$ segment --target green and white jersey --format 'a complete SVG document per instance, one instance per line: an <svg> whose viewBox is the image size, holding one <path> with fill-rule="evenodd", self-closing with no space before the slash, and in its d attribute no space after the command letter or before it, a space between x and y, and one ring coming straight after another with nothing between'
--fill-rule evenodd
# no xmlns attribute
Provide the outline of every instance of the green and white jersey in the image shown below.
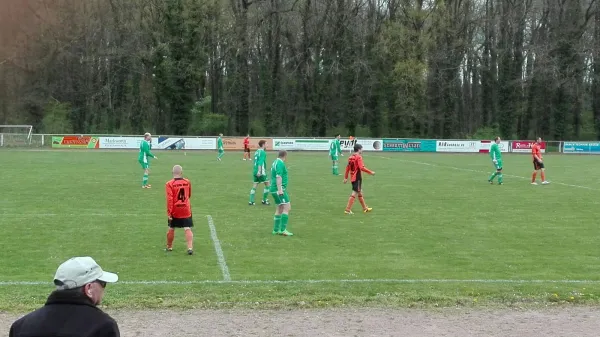
<svg viewBox="0 0 600 337"><path fill-rule="evenodd" d="M502 160L502 155L498 144L494 143L493 143L490 149L489 153L492 160L496 160L498 161Z"/></svg>
<svg viewBox="0 0 600 337"><path fill-rule="evenodd" d="M256 150L254 157L254 162L253 175L256 176L265 176L267 175L266 170L266 161L267 157L266 152L264 149L260 148Z"/></svg>
<svg viewBox="0 0 600 337"><path fill-rule="evenodd" d="M329 154L332 156L338 156L342 153L340 140L336 138L330 144L330 150Z"/></svg>
<svg viewBox="0 0 600 337"><path fill-rule="evenodd" d="M154 158L155 157L151 152L151 143L145 140L142 140L140 144L140 150L139 154L138 161L142 163L148 163L150 157Z"/></svg>
<svg viewBox="0 0 600 337"><path fill-rule="evenodd" d="M271 192L277 192L277 177L281 177L282 181L282 187L287 190L288 180L288 172L285 163L281 158L277 158L272 164L271 169L271 182L270 186Z"/></svg>
<svg viewBox="0 0 600 337"><path fill-rule="evenodd" d="M217 142L217 149L219 150L223 150L223 141L221 137L218 137Z"/></svg>

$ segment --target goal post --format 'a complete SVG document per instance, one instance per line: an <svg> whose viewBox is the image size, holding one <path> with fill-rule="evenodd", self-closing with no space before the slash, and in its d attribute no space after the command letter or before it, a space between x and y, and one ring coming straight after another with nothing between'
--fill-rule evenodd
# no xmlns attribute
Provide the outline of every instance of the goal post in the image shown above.
<svg viewBox="0 0 600 337"><path fill-rule="evenodd" d="M0 147L9 147L28 146L32 146L32 133L33 125L0 125Z"/></svg>

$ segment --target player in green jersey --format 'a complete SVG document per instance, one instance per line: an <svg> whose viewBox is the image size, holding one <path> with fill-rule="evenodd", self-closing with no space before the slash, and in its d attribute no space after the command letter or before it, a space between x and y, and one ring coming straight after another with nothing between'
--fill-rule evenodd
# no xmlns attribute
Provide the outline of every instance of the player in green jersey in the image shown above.
<svg viewBox="0 0 600 337"><path fill-rule="evenodd" d="M333 175L339 175L338 166L338 164L339 156L343 156L341 148L340 139L340 135L338 134L335 138L330 144L330 147L329 154L332 160L332 171Z"/></svg>
<svg viewBox="0 0 600 337"><path fill-rule="evenodd" d="M270 191L276 205L277 205L274 217L274 226L272 234L276 235L291 236L294 234L287 230L288 221L291 205L287 190L288 182L288 172L285 163L287 156L287 151L283 150L278 152L278 156L272 164L271 169L271 176Z"/></svg>
<svg viewBox="0 0 600 337"><path fill-rule="evenodd" d="M502 185L503 181L503 176L502 171L503 167L502 156L499 145L501 141L500 137L496 137L494 142L491 146L489 151L494 167L496 171L492 173L488 180L489 184L493 184L494 177L498 176L498 184Z"/></svg>
<svg viewBox="0 0 600 337"><path fill-rule="evenodd" d="M142 188L151 188L151 184L148 184L148 180L150 164L150 158L158 159L155 155L151 153L151 133L144 133L144 140L141 141L140 146L140 150L138 160L144 171L143 179L142 184Z"/></svg>
<svg viewBox="0 0 600 337"><path fill-rule="evenodd" d="M218 157L216 158L220 161L224 154L224 149L222 137L223 137L223 134L221 133L218 138L217 141Z"/></svg>
<svg viewBox="0 0 600 337"><path fill-rule="evenodd" d="M261 139L258 143L259 147L256 151L254 157L253 180L253 186L250 192L250 196L249 205L255 205L255 197L257 185L264 182L264 186L262 201L261 201L263 205L269 205L268 198L270 184L266 170L266 160L267 156L266 151L266 141Z"/></svg>

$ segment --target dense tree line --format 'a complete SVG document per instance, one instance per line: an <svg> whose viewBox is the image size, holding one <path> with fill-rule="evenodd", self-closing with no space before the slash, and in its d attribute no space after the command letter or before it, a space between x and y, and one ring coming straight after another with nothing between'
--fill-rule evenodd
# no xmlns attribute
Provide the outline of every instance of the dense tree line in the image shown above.
<svg viewBox="0 0 600 337"><path fill-rule="evenodd" d="M9 0L0 5L0 124L28 123L41 132L114 133L139 133L148 130L161 134L230 134L328 136L338 132L347 135L440 138L490 137L496 133L506 138L600 139L600 4L595 0L85 0Z"/></svg>

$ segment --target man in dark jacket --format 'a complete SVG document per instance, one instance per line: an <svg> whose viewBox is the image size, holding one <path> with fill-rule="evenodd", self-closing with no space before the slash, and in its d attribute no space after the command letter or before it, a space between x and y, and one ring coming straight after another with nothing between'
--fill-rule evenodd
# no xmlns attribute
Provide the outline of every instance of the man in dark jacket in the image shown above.
<svg viewBox="0 0 600 337"><path fill-rule="evenodd" d="M97 307L104 295L107 283L115 283L118 279L118 275L106 272L90 257L74 257L60 265L54 277L54 283L57 289L51 293L46 302L45 306L17 320L11 327L9 337L60 337L64 336L75 337L121 337L116 321Z"/></svg>

